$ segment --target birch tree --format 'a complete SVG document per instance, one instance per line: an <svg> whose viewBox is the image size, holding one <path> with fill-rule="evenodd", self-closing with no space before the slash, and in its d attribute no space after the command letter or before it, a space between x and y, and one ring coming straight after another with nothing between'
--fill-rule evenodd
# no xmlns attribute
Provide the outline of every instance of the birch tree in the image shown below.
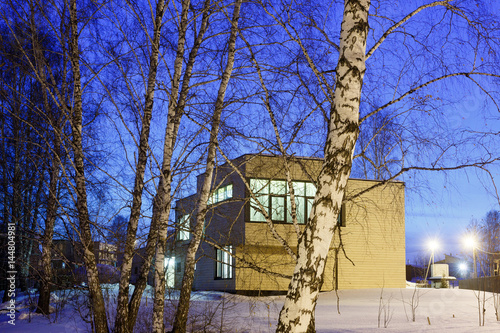
<svg viewBox="0 0 500 333"><path fill-rule="evenodd" d="M84 108L81 69L81 52L79 42L82 32L80 25L84 19L84 11L77 9L76 1L60 4L42 4L32 0L27 4L11 3L10 12L14 17L1 16L7 25L16 20L24 22L29 29L29 36L32 48L28 49L24 44L22 51L29 65L33 77L41 86L42 106L36 111L43 115L47 125L31 124L33 131L39 131L46 126L45 138L46 142L45 146L50 162L47 170L49 174L48 189L44 234L42 242L43 246L42 260L44 269L39 307L41 312L47 313L50 300L52 245L55 222L60 203L57 196L60 191L58 183L62 174L68 180L65 184L73 197L77 212L79 236L83 246L83 259L86 267L90 296L93 312L94 329L98 332L108 332L108 327L103 297L100 286L93 246L93 239L91 231L91 218L89 213L86 169L85 162L87 158L84 147ZM58 63L50 62L45 56L51 52L42 45L39 37L43 35L39 26L46 28L53 41L59 48ZM69 167L62 164L63 155L72 157ZM67 135L64 129L70 127L71 134Z"/></svg>
<svg viewBox="0 0 500 333"><path fill-rule="evenodd" d="M144 291L147 285L148 275L155 262L164 262L155 258L159 232L165 232L165 241L170 207L172 174L175 169L171 166L180 120L183 114L190 87L190 81L199 48L204 41L210 15L211 1L193 4L185 1L182 6L182 15L178 16L173 2L157 1L155 9L138 3L128 2L123 6L111 3L101 8L99 13L105 18L104 24L110 23L113 29L111 34L102 36L96 30L95 34L104 59L108 59L110 68L117 69L112 73L113 80L108 80L95 73L107 95L110 106L116 110L118 124L114 125L121 140L123 149L126 153L130 148L123 137L129 136L137 153L137 159L130 164L134 179L134 186L131 191L125 183L117 183L121 188L130 193L132 200L129 219L118 299L117 313L114 330L118 332L129 332L133 331ZM157 191L153 204L153 213L146 242L144 262L142 266L131 297L129 299L129 284L131 273L132 262L138 237L137 232L140 218L144 218L144 201L148 199L153 190ZM164 158L164 169L168 169L168 178L163 178L161 170L161 158L155 157L155 147L150 144L151 123L153 119L161 120L162 100L170 99L167 116L166 129L162 141L162 148L169 157ZM151 183L155 168L159 169L159 187L145 191L145 184ZM165 32L177 28L177 44L173 43L172 36ZM159 229L160 216L163 216L165 224ZM163 310L159 310L158 318L163 318ZM185 41L193 36L192 45ZM162 190L169 186L168 194ZM126 120L132 115L133 121ZM147 167L152 174L147 175Z"/></svg>
<svg viewBox="0 0 500 333"><path fill-rule="evenodd" d="M76 207L77 209L80 234L80 239L83 246L83 258L87 272L88 284L94 319L95 332L109 332L105 308L104 300L99 280L93 242L90 225L91 227L87 198L87 191L84 162L85 157L83 147L82 137L83 119L83 98L80 65L81 58L80 57L79 37L81 34L79 27L79 21L76 0L70 0L68 5L69 23L69 33L68 44L74 88L73 93L73 104L70 110L66 106L66 112L71 115L70 123L71 125L72 139L73 165L75 173Z"/></svg>
<svg viewBox="0 0 500 333"><path fill-rule="evenodd" d="M345 1L342 14L335 16L335 9L324 8L326 13L293 3L274 6L268 3L262 5L267 14L272 17L288 39L297 45L301 68L296 76L313 105L322 111L327 127L327 138L324 144L324 164L317 182L317 192L309 219L299 240L297 262L277 327L277 332L314 332L314 308L322 284L326 258L335 230L335 225L351 168L360 124L382 111L391 107L397 108L393 115L410 122L405 123L398 147L404 158L390 174L385 174L382 183L415 171L448 171L472 167L484 169L498 161L494 146L488 141L494 137L464 129L452 139L448 136L452 131L442 106L453 104L448 94L445 101L431 93L432 89L444 89L446 81L453 86L455 78L478 86L482 96L497 110L498 91L490 89L491 79L499 76L494 54L499 40L478 21L488 22L496 32L498 27L494 18L474 10L467 2L437 1L421 5L394 19L387 19L390 10L382 11L388 5L381 1L372 8L369 1ZM388 100L370 111L360 112L360 102L367 101L378 91ZM409 49L403 56L398 52L393 63L384 62L390 50L402 45ZM335 70L328 68L328 59L323 62L324 54L338 54ZM328 24L330 17L340 17L340 34L336 34ZM422 123L422 114L427 114L436 126L429 131L429 123ZM458 147L468 152L473 139L476 143L475 152L455 154ZM374 37L370 39L368 20L369 15L376 22L373 26ZM434 20L435 16L431 12L451 18L445 22ZM392 89L392 96L384 95L384 88ZM368 82L365 76L367 67L371 70ZM466 30L475 37L464 37ZM311 73L307 81L304 69ZM456 54L455 58L448 56L446 52ZM435 39L431 43L429 35ZM408 40L403 37L412 35ZM377 31L380 24L382 31Z"/></svg>
<svg viewBox="0 0 500 333"><path fill-rule="evenodd" d="M6 4L11 11L17 13L13 21L3 15L3 27L7 33L2 39L10 49L14 67L23 68L26 78L18 77L28 91L15 91L16 86L6 80L1 80L4 91L12 91L8 95L21 97L19 106L24 110L25 114L16 114L17 122L28 131L23 136L27 149L22 153L24 160L31 161L30 166L14 167L14 179L19 178L19 172L32 174L38 178L35 191L35 183L27 179L22 180L27 187L24 191L24 195L16 200L17 204L24 206L23 219L27 223L19 223L18 230L22 281L21 286L25 286L31 269L30 260L35 240L39 241L42 248L42 266L38 277L40 281L40 294L37 311L45 314L49 314L50 292L54 285L51 265L52 253L52 240L59 208L61 168L62 170L62 142L64 135L64 116L50 98L51 86L67 91L67 82L58 79L63 76L64 60L56 50L57 46L53 44L54 36L49 32L41 28L36 20L40 14L34 3L30 2L25 5L26 15L21 14L22 10L10 3ZM47 78L47 71L53 75L52 81ZM39 235L36 229L42 229L43 233ZM10 52L4 49L4 56Z"/></svg>
<svg viewBox="0 0 500 333"><path fill-rule="evenodd" d="M204 2L203 10L202 23L188 57L186 67L182 77L184 57L186 50L186 33L188 26L188 15L190 8L190 0L182 1L182 8L180 17L178 34L177 51L174 63L174 70L170 89L168 111L163 147L163 156L157 192L154 199L152 223L151 227L155 230L157 236L148 239L148 244L155 244L155 255L154 278L155 284L153 314L153 332L164 332L164 324L165 272L165 267L164 263L167 238L168 222L172 199L171 187L172 177L172 162L174 149L181 119L184 114L193 70L198 51L204 38L208 23L210 3L208 0Z"/></svg>
<svg viewBox="0 0 500 333"><path fill-rule="evenodd" d="M46 215L44 233L42 239L42 265L44 273L42 277L38 307L38 311L45 314L49 314L50 302L50 285L53 279L51 264L52 254L52 240L54 233L54 229L58 213L59 197L59 185L61 177L62 159L62 134L64 131L64 115L55 107L50 105L50 99L45 92L47 91L47 80L45 76L45 66L46 60L44 56L44 50L38 38L37 34L32 34L33 47L35 51L36 66L40 80L42 91L43 104L48 120L50 133L48 137L52 139L49 142L48 156L50 161L49 170L48 197L46 207ZM30 20L32 31L36 31L33 10Z"/></svg>
<svg viewBox="0 0 500 333"><path fill-rule="evenodd" d="M151 123L154 100L154 94L157 83L156 77L158 68L160 45L160 38L165 10L165 1L159 0L156 5L154 25L151 46L150 60L142 119L138 150L138 157L136 165L136 169L133 193L133 198L129 222L127 227L127 231L120 279L117 310L115 325L114 331L119 332L128 332L134 324L128 322L129 314L129 287L137 230L141 211L143 190L144 186L144 176L147 162L149 147L148 143Z"/></svg>
<svg viewBox="0 0 500 333"><path fill-rule="evenodd" d="M194 270L196 262L196 253L199 247L202 237L209 198L211 194L211 188L213 181L213 176L215 167L218 142L218 138L222 112L224 108L224 98L233 68L236 49L236 40L238 32L238 21L242 0L237 0L234 5L233 13L231 21L231 30L228 42L228 53L226 65L224 70L215 103L211 122L211 126L207 158L202 189L196 204L196 221L193 234L188 246L185 258L185 265L179 301L174 319L173 332L186 332L186 328L192 287L194 278Z"/></svg>
<svg viewBox="0 0 500 333"><path fill-rule="evenodd" d="M368 29L368 21L369 1L346 1L343 17L339 47L339 58L336 70L336 86L330 116L329 130L324 152L324 163L317 182L317 192L306 227L298 243L297 264L294 271L284 305L281 311L277 328L277 332L313 332L311 317L314 311L318 295L321 288L325 264L334 229L332 223L339 214L345 189L350 173L352 158L359 128L359 106L365 70L365 54Z"/></svg>
<svg viewBox="0 0 500 333"><path fill-rule="evenodd" d="M14 25L2 21L1 32L2 47L0 53L3 72L0 78L0 102L2 122L1 138L2 142L2 194L2 201L3 223L6 232L8 223L14 224L16 228L16 247L18 279L19 287L23 290L29 287L28 283L31 253L36 235L35 226L42 210L46 187L44 183L45 177L45 166L47 147L44 141L45 129L33 130L34 126L47 127L43 114L37 111L43 110L38 82L32 78L33 70L28 63L33 59L33 53L24 52L23 45L31 45L27 26L20 22Z"/></svg>

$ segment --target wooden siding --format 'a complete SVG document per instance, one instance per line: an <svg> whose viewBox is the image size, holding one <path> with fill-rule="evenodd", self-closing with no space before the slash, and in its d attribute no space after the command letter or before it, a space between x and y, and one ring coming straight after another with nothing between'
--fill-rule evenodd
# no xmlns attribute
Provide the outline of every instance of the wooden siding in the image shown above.
<svg viewBox="0 0 500 333"><path fill-rule="evenodd" d="M257 178L280 179L286 179L284 162L283 158L270 156L263 156L247 155L245 166L245 176L249 178L253 177ZM291 173L291 177L293 180L312 181L316 181L322 166L322 160L315 158L296 158L288 162Z"/></svg>
<svg viewBox="0 0 500 333"><path fill-rule="evenodd" d="M338 289L376 288L396 288L405 286L405 238L404 215L404 183L391 183L375 188L344 204L346 211L346 226L341 228L341 238L348 260L340 249L338 259ZM246 223L245 242L246 251L240 252L248 255L248 260L254 260L256 264L260 265L275 272L291 275L294 267L293 263L271 234L265 223ZM243 290L286 290L289 282L285 279L258 273L248 268L237 268L236 277L236 288ZM335 288L335 250L339 245L339 238L337 234L333 241L325 270L323 290L331 290ZM275 224L276 229L294 250L298 242L293 225L285 224ZM373 181L355 180L349 180L346 196L348 198L379 183Z"/></svg>
<svg viewBox="0 0 500 333"><path fill-rule="evenodd" d="M406 283L405 266L405 226L404 203L404 183L391 183L386 185L375 188L346 204L346 227L341 228L342 241L347 257L352 261L354 265L341 253L339 257L339 279L338 283L339 289L370 288L404 288ZM347 196L349 196L376 184L376 182L351 180L348 184ZM337 236L332 245L336 247L339 241Z"/></svg>
<svg viewBox="0 0 500 333"><path fill-rule="evenodd" d="M243 256L246 260L259 267L268 271L273 272L291 275L295 266L292 258L286 253L282 247L250 245L246 245L238 248L239 255ZM261 273L249 267L244 263L238 262L236 270L236 289L243 291L260 291L264 292L273 291L287 290L291 278L286 278L278 277L274 275L265 273Z"/></svg>

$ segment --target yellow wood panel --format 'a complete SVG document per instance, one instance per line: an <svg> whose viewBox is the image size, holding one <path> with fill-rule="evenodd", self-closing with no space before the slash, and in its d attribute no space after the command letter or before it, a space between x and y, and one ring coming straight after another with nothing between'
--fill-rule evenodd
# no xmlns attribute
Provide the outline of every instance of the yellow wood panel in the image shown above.
<svg viewBox="0 0 500 333"><path fill-rule="evenodd" d="M248 245L237 248L238 255L243 257L247 261L269 272L291 275L295 265L291 257L286 253L282 247L258 246L249 246ZM277 290L287 290L290 279L278 277L272 274L258 272L243 262L239 262L236 271L236 286L237 290L252 290L256 291L260 290L264 291Z"/></svg>
<svg viewBox="0 0 500 333"><path fill-rule="evenodd" d="M404 203L404 183L391 183L376 188L346 203L346 226L341 228L341 236L343 247L348 257L354 265L340 251L338 261L339 289L393 287L405 287L405 248ZM263 265L271 264L280 262L279 256L288 256L280 248L278 243L273 237L265 223L246 223L245 232L245 247L251 246L255 248L273 245L278 254L271 256L265 255L257 256L256 260ZM289 281L273 277L268 277L247 268L238 272L239 279L236 284L237 289L252 290L267 290L271 289L280 290L286 290ZM339 245L339 238L337 234L332 242L332 249L325 270L323 290L331 290L335 287L334 272L334 248ZM276 229L283 238L294 248L297 239L293 225L277 224ZM348 184L347 197L357 193L378 183L376 181L350 180ZM279 269L286 274L292 274L294 263L289 263Z"/></svg>

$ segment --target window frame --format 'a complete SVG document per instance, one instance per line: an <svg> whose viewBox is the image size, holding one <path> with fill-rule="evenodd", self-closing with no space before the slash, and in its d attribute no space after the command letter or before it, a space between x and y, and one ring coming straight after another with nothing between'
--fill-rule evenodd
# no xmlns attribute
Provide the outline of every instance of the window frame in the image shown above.
<svg viewBox="0 0 500 333"><path fill-rule="evenodd" d="M220 186L213 189L212 190L208 199L207 204L208 206L232 199L234 195L234 186L232 182L222 186ZM219 199L219 193L223 193L223 198Z"/></svg>
<svg viewBox="0 0 500 333"><path fill-rule="evenodd" d="M220 248L215 248L215 269L214 280L230 280L234 278L233 269L233 249L232 245L223 246L224 250L218 249Z"/></svg>
<svg viewBox="0 0 500 333"><path fill-rule="evenodd" d="M176 232L176 240L179 241L183 241L190 240L191 236L191 229L190 231L191 223L191 215L189 214L183 214L178 218Z"/></svg>
<svg viewBox="0 0 500 333"><path fill-rule="evenodd" d="M250 177L246 179L251 188L252 186L252 181L258 181L260 185L265 184L265 186L261 187L261 193L255 193L257 199L264 197L267 198L261 202L267 209L273 223L280 224L293 224L291 217L291 201L287 181L282 179ZM305 225L309 216L308 200L310 199L314 200L315 191L313 196L310 195L310 185L313 185L315 190L316 189L313 182L302 180L295 180L291 182L294 189L295 198L303 198L302 202L304 207L301 209L303 214L302 221L298 220L298 225ZM247 217L245 220L248 223L261 223L265 221L258 208L253 208L251 204L256 205L250 195L250 190L246 189L246 197L250 199L248 203L246 211ZM279 220L273 219L274 208L272 203L274 198L280 198L280 197L284 198L284 205L282 210L283 216L283 220ZM285 191L283 194L277 193L271 193L271 182L285 182ZM297 191L294 184L298 183L302 185L304 189ZM257 219L252 215L261 216L261 219ZM288 203L290 201L290 208L289 210ZM298 202L296 199L296 206ZM301 194L297 194L298 191Z"/></svg>

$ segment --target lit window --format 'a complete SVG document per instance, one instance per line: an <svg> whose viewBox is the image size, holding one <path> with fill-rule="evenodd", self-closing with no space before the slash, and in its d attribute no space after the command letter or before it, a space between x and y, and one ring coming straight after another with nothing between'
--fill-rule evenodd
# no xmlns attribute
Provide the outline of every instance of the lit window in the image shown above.
<svg viewBox="0 0 500 333"><path fill-rule="evenodd" d="M216 249L216 260L217 258L216 267L216 274L215 279L232 279L232 257L230 253L232 253L232 246L225 246L224 250Z"/></svg>
<svg viewBox="0 0 500 333"><path fill-rule="evenodd" d="M271 216L272 220L277 221L285 221L285 197L283 196L277 197L279 196L271 196L271 202L272 212Z"/></svg>
<svg viewBox="0 0 500 333"><path fill-rule="evenodd" d="M233 196L233 186L234 185L230 184L225 187L226 193L226 199L232 198Z"/></svg>
<svg viewBox="0 0 500 333"><path fill-rule="evenodd" d="M189 240L190 236L190 218L189 220L190 215L188 213L187 215L183 215L179 220L178 224L177 239L180 240Z"/></svg>
<svg viewBox="0 0 500 333"><path fill-rule="evenodd" d="M269 202L269 181L262 179L250 179L250 186L251 190L255 195L262 206L267 209ZM250 204L250 221L256 221L260 222L265 221L264 215L261 213L257 203L255 200L251 199Z"/></svg>
<svg viewBox="0 0 500 333"><path fill-rule="evenodd" d="M223 187L220 187L213 192L208 201L208 205L211 205L232 198L233 194L233 187L232 183L227 185Z"/></svg>
<svg viewBox="0 0 500 333"><path fill-rule="evenodd" d="M283 180L250 179L250 188L266 211L268 212L272 220L276 222L280 222L293 223L292 214L292 206L287 182ZM292 183L295 200L297 222L301 224L305 223L312 207L312 203L316 192L316 188L314 184L310 182L301 182L297 181ZM255 222L260 222L265 221L264 216L261 212L256 201L252 199L250 201L250 221Z"/></svg>

